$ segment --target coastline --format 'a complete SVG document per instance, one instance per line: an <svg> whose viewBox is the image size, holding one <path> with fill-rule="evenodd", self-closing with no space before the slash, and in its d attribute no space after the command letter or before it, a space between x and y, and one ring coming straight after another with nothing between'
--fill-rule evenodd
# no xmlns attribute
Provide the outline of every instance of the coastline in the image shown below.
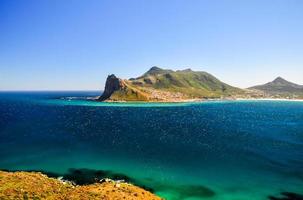
<svg viewBox="0 0 303 200"><path fill-rule="evenodd" d="M299 102L303 102L303 99L295 99L279 98L248 98L250 99L244 98L238 98L235 100L242 101L292 101Z"/></svg>
<svg viewBox="0 0 303 200"><path fill-rule="evenodd" d="M46 100L40 100L36 102L38 103L54 105L53 104L64 106L100 106L104 107L108 106L129 107L138 107L136 106L143 107L151 107L182 106L196 105L200 104L213 103L218 103L249 102L249 101L254 102L270 101L275 102L299 102L297 103L303 102L303 99L297 99L275 98L227 98L205 99L185 99L177 101L98 101L98 96L91 97L87 97L83 96L79 97L65 96L67 97L61 97L53 98Z"/></svg>
<svg viewBox="0 0 303 200"><path fill-rule="evenodd" d="M190 99L178 100L168 101L170 100L164 101L114 101L110 100L102 101L98 101L95 99L89 99L96 102L111 103L187 103L204 102L223 101L290 101L299 102L303 102L303 99L296 99L278 98L217 98L215 99Z"/></svg>
<svg viewBox="0 0 303 200"><path fill-rule="evenodd" d="M88 185L77 185L71 181L63 180L60 177L56 178L51 178L40 172L28 172L20 171L12 172L0 171L0 199L48 199L52 200L57 199L69 199L74 200L85 199L89 199L126 200L161 200L161 198L142 188L120 180L117 181L105 178Z"/></svg>

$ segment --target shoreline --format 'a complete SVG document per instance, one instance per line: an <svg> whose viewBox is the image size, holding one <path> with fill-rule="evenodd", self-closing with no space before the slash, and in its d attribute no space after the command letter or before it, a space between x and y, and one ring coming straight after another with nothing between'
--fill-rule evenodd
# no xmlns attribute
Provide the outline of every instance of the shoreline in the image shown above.
<svg viewBox="0 0 303 200"><path fill-rule="evenodd" d="M284 101L299 102L303 102L303 99L296 99L278 98L246 98L224 99L219 98L217 99L186 99L178 101L113 101L109 100L105 101L99 101L95 99L91 98L92 99L88 99L95 102L106 103L195 103L204 102L225 101Z"/></svg>
<svg viewBox="0 0 303 200"><path fill-rule="evenodd" d="M250 101L290 101L299 102L303 102L303 99L295 99L279 98L253 98L249 99L243 98L238 98L235 100L242 101L247 101L245 100Z"/></svg>
<svg viewBox="0 0 303 200"><path fill-rule="evenodd" d="M303 102L303 99L298 99L276 98L227 98L205 99L187 99L176 101L109 101L111 100L103 101L99 101L97 96L95 97L87 97L83 96L79 97L74 97L68 96L70 97L60 97L52 99L54 100L59 100L65 105L84 105L89 106L93 105L94 106L137 106L167 106L190 105L208 103L222 103L227 102L225 103L242 102L250 102L248 101L255 102L271 102Z"/></svg>
<svg viewBox="0 0 303 200"><path fill-rule="evenodd" d="M52 178L40 172L35 172L17 171L13 172L3 171L0 170L0 199L69 199L73 200L86 199L128 200L161 200L160 197L142 188L126 182L124 181L114 180L106 178L100 180L95 183L86 185L78 185L68 180L64 180L60 177Z"/></svg>

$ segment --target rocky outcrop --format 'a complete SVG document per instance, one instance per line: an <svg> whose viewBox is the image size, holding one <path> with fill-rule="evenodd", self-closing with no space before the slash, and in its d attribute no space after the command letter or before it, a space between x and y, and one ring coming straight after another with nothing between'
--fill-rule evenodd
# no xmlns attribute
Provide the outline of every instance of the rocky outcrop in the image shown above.
<svg viewBox="0 0 303 200"><path fill-rule="evenodd" d="M98 100L103 101L109 99L114 92L119 90L126 86L125 85L122 80L118 78L113 74L111 76L110 74L107 78L104 91L102 95L100 96Z"/></svg>
<svg viewBox="0 0 303 200"><path fill-rule="evenodd" d="M144 92L130 85L127 80L123 80L119 78L118 78L113 74L108 76L106 81L105 88L103 94L97 99L100 101L148 101L149 99L148 95Z"/></svg>

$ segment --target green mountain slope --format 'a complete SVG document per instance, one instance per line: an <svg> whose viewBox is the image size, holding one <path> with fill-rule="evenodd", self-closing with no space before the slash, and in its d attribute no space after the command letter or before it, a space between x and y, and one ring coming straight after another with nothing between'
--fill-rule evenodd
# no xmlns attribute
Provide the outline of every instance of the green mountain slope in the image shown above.
<svg viewBox="0 0 303 200"><path fill-rule="evenodd" d="M169 70L156 67L152 67L151 69L139 77L126 80L119 79L121 87L112 92L112 95L106 99L104 95L100 97L100 100L126 101L130 100L129 95L124 92L126 87L131 95L139 93L140 98L131 98L131 100L152 101L180 101L189 99L206 98L213 98L230 97L239 94L244 94L244 90L231 86L222 82L212 75L206 72L194 71L189 69L176 71ZM111 83L107 81L105 91L104 93L108 95L110 93L108 89L106 89Z"/></svg>
<svg viewBox="0 0 303 200"><path fill-rule="evenodd" d="M227 96L235 92L241 92L241 89L236 88L228 85L222 82L215 77L210 74L206 72L193 71L189 69L177 71L159 69L158 67L156 71L154 67L142 76L132 80L132 84L141 87L154 88L152 89L161 90L175 92L180 92L186 94L191 97L214 97Z"/></svg>

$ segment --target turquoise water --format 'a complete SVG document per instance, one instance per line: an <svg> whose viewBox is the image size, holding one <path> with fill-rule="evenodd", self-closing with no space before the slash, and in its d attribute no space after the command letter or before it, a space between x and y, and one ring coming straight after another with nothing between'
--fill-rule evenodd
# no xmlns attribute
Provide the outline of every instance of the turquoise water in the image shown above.
<svg viewBox="0 0 303 200"><path fill-rule="evenodd" d="M227 101L192 103L101 103L83 98L88 96L93 97L99 93L93 92L0 92L0 168L8 170L39 170L52 175L73 179L80 184L90 183L96 178L107 176L117 179L124 179L151 190L159 195L168 199L253 200L269 199L269 196L278 196L282 192L303 193L303 102L277 101Z"/></svg>

